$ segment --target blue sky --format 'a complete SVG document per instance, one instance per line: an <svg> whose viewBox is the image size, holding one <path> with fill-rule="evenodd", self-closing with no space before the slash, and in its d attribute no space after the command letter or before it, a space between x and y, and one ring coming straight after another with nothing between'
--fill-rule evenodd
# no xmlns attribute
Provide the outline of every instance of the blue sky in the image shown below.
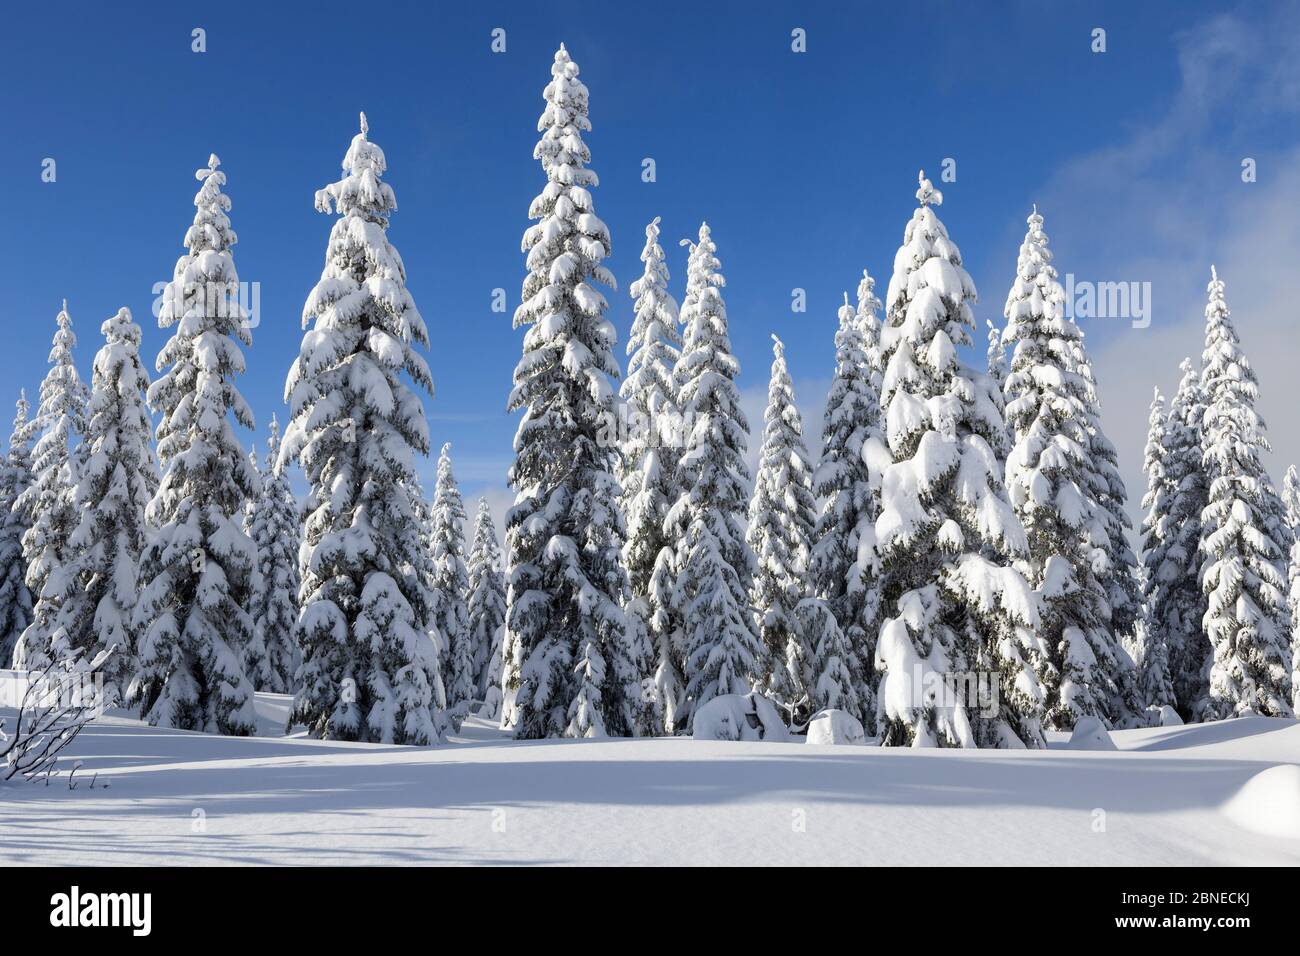
<svg viewBox="0 0 1300 956"><path fill-rule="evenodd" d="M1289 365L1295 354L1298 166L1297 6L1166 3L655 4L375 3L156 5L154 10L65 3L15 5L0 36L0 109L9 145L0 155L0 244L8 347L0 351L0 401L40 385L58 303L66 296L79 338L78 366L88 376L101 322L126 304L143 326L149 365L165 338L151 315L154 284L169 278L193 212L194 172L215 150L228 176L240 278L261 284L261 314L241 388L257 414L259 449L301 336L301 304L320 273L331 218L313 211L313 191L332 180L364 109L400 203L389 236L406 261L410 288L431 330L436 397L427 403L434 445L449 440L464 490L502 500L515 420L503 410L522 334L490 306L494 288L505 288L513 312L524 271L518 242L543 176L531 153L553 50L565 41L591 92L593 167L601 177L595 205L614 235L612 321L626 333L645 222L659 214L678 296L686 257L675 243L708 219L719 248L742 384L757 420L770 362L770 332L783 336L802 406L817 417L832 362L836 307L866 266L884 288L923 166L947 196L941 214L982 294L976 317L999 319L1031 202L1040 203L1061 269L1095 280L1152 281L1155 310L1150 330L1110 320L1090 328L1107 416L1135 500L1150 386L1174 387L1181 355L1195 353L1208 264L1217 257L1248 353L1256 357L1279 456L1300 454ZM1241 157L1258 160L1259 182L1241 183ZM956 160L956 182L936 182L944 158ZM807 30L807 53L791 52L793 28ZM191 52L192 28L206 30L207 53ZM491 30L506 30L506 53L491 53ZM41 161L57 160L57 182L41 182ZM1106 29L1107 52L1091 52L1093 28ZM643 158L656 160L657 182L641 182ZM793 288L806 289L807 312L791 311Z"/></svg>

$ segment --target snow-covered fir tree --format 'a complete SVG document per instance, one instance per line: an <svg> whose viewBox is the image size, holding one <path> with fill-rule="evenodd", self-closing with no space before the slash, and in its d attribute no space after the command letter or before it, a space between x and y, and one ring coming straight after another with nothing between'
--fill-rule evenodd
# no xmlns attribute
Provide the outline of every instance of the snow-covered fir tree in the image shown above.
<svg viewBox="0 0 1300 956"><path fill-rule="evenodd" d="M332 227L321 278L303 305L304 338L285 387L292 418L286 430L278 465L298 461L308 482L310 508L304 524L301 607L295 634L303 658L292 720L305 723L313 735L324 738L424 745L439 742L445 729L445 695L437 647L428 630L433 598L420 571L423 553L420 525L411 494L416 454L428 454L430 440L419 390L433 390L428 366L415 347L428 345L427 328L407 288L404 264L386 234L396 202L392 187L381 180L387 166L383 150L369 139L365 114L343 160L343 178L316 192L316 210L339 215Z"/></svg>
<svg viewBox="0 0 1300 956"><path fill-rule="evenodd" d="M588 92L563 45L554 56L534 157L540 161L548 183L529 208L533 223L522 236L528 271L513 322L527 329L507 408L524 411L514 442L516 457L508 476L517 498L507 517L509 639L521 661L513 724L518 737L629 735L643 725L643 677L649 673L651 655L641 628L628 628L623 609L628 580L622 558L624 528L613 469L619 448L608 440L608 423L617 417L616 397L611 380L620 374L613 352L617 334L605 316L608 302L596 286L617 286L603 261L610 253L609 230L595 213L591 190L598 183L582 133L589 131Z"/></svg>
<svg viewBox="0 0 1300 956"><path fill-rule="evenodd" d="M1203 465L1210 482L1209 501L1202 514L1200 579L1208 601L1204 625L1213 652L1205 717L1217 719L1254 713L1270 716L1291 716L1291 677L1290 620L1283 550L1269 533L1266 477L1259 455L1269 449L1264 424L1256 412L1257 379L1240 345L1224 296L1224 284L1212 267L1206 316L1206 343L1202 361L1206 408L1202 427Z"/></svg>
<svg viewBox="0 0 1300 956"><path fill-rule="evenodd" d="M1095 716L1114 723L1122 714L1120 676L1124 654L1111 631L1107 591L1096 570L1106 564L1110 547L1108 524L1089 482L1093 440L1089 410L1093 397L1090 379L1080 372L1083 361L1083 334L1064 310L1065 295L1057 277L1042 217L1035 208L1019 253L1016 276L1004 308L1007 324L1002 339L1014 349L1005 385L1006 415L1016 440L1006 464L1007 492L1027 535L1028 551L1018 565L1041 597L1041 634L1049 643L1049 660L1038 670L1047 693L1045 717L1049 729L1070 730L1081 716Z"/></svg>
<svg viewBox="0 0 1300 956"><path fill-rule="evenodd" d="M646 243L640 257L645 266L642 276L630 285L635 315L628 343L628 373L619 390L626 404L627 437L623 445L618 474L628 533L624 551L632 595L642 598L647 594L654 564L663 548L671 544L664 531L664 515L677 497L676 457L681 421L676 406L673 371L680 354L681 338L677 330L679 307L668 291L669 273L659 241L659 217L646 226Z"/></svg>
<svg viewBox="0 0 1300 956"><path fill-rule="evenodd" d="M429 636L434 646L438 664L438 672L443 683L445 697L446 685L449 679L450 657L449 648L436 627L437 607L434 581L435 577L433 519L433 504L426 495L418 476L413 475L406 483L408 495L419 541L419 545L412 570L421 593L425 595L424 612L417 623Z"/></svg>
<svg viewBox="0 0 1300 956"><path fill-rule="evenodd" d="M1127 511L1127 491L1119 470L1117 452L1102 428L1100 403L1092 363L1084 342L1079 345L1078 372L1089 383L1090 399L1087 404L1090 442L1087 460L1090 470L1088 483L1107 534L1106 564L1097 572L1110 604L1110 627L1121 653L1116 662L1119 669L1114 675L1124 703L1131 704L1132 678L1131 661L1123 650L1123 640L1132 636L1143 610L1137 571L1137 559L1129 542L1129 533L1132 527Z"/></svg>
<svg viewBox="0 0 1300 956"><path fill-rule="evenodd" d="M1292 710L1300 714L1300 478L1295 465L1290 465L1285 475L1282 495L1292 539L1288 565L1288 590L1291 614L1292 672Z"/></svg>
<svg viewBox="0 0 1300 956"><path fill-rule="evenodd" d="M795 607L808 595L808 557L817 516L817 502L813 492L813 469L803 435L803 427L785 357L784 344L773 334L773 356L759 463L749 507L746 540L757 564L752 581L751 598L769 666L767 689L778 699L795 703L804 694L802 662L811 657L811 649L794 616Z"/></svg>
<svg viewBox="0 0 1300 956"><path fill-rule="evenodd" d="M992 321L986 319L987 333L986 362L988 375L999 389L1003 389L1009 372L1007 349L1008 339L1004 331L997 328Z"/></svg>
<svg viewBox="0 0 1300 956"><path fill-rule="evenodd" d="M14 649L19 637L31 622L32 608L31 594L25 582L27 564L23 554L22 539L29 526L21 509L15 508L16 501L32 481L31 454L30 406L24 390L20 390L8 451L0 471L0 669L11 666Z"/></svg>
<svg viewBox="0 0 1300 956"><path fill-rule="evenodd" d="M485 702L479 714L489 719L498 719L502 716L504 652L505 590L500 551L494 524L486 498L480 498L476 515L471 549L468 564L468 595L467 604L469 641L475 649L475 659L483 662L476 678L478 698Z"/></svg>
<svg viewBox="0 0 1300 956"><path fill-rule="evenodd" d="M878 706L883 744L922 746L1044 746L1042 724L1048 649L1041 636L1036 594L1011 562L1026 555L1026 535L1008 500L995 448L1007 431L994 382L960 361L956 349L972 346L974 284L962 265L961 255L934 211L943 197L921 173L917 197L919 205L906 228L885 301L887 321L882 332L882 407L891 462L882 478L882 510L869 542L881 562L886 613L875 660L882 673ZM993 714L970 699L970 682L961 690L946 685L957 676L994 671L999 685Z"/></svg>
<svg viewBox="0 0 1300 956"><path fill-rule="evenodd" d="M255 546L242 529L245 502L261 493L257 475L240 444L230 420L251 429L254 416L233 381L246 368L240 345L252 344L248 317L237 298L238 280L231 250L237 239L227 214L231 200L221 191L227 180L215 155L197 173L196 214L184 240L189 252L179 259L162 299L158 325L176 329L157 357L157 370L168 369L148 388L148 405L162 417L155 433L163 477L147 509L147 520L156 531L147 540L140 562L140 591L133 622L139 636L139 672L129 691L150 724L235 735L254 733L253 687L243 670L242 653L252 634L251 600L258 583Z"/></svg>
<svg viewBox="0 0 1300 956"><path fill-rule="evenodd" d="M275 466L280 457L281 437L278 420L272 415L267 443L266 466L261 473L262 494L253 501L247 531L256 546L260 583L254 595L251 609L254 619L252 646L258 651L256 662L246 658L248 676L257 689L275 693L292 693L295 689L294 677L302 658L293 633L299 614L298 599L299 584L298 557L301 533L297 502L284 471Z"/></svg>
<svg viewBox="0 0 1300 956"><path fill-rule="evenodd" d="M57 327L49 357L51 367L41 385L39 410L28 428L30 434L38 434L32 454L32 480L18 497L15 506L27 527L22 540L24 557L27 563L25 582L35 600L30 622L15 644L13 662L17 669L41 670L73 653L58 631L58 612L74 584L74 574L67 564L67 542L80 520L72 497L77 479L72 444L84 435L87 392L72 361L76 340L65 300L56 318Z"/></svg>
<svg viewBox="0 0 1300 956"><path fill-rule="evenodd" d="M686 295L680 313L685 330L683 351L674 373L679 409L688 424L678 470L683 492L665 519L668 532L676 542L674 600L682 615L682 655L687 696L677 725L687 727L699 708L717 695L743 694L764 682L767 671L765 648L754 627L749 603L754 559L745 542L743 528L749 473L744 461L748 432L735 381L740 369L731 347L726 308L720 289L725 285L708 224L701 224L697 243L690 246Z"/></svg>
<svg viewBox="0 0 1300 956"><path fill-rule="evenodd" d="M1159 568L1152 565L1163 553L1163 545L1172 530L1168 523L1173 491L1167 470L1168 456L1166 445L1168 430L1168 417L1163 396L1156 387L1150 408L1148 434L1144 450L1143 470L1147 478L1147 489L1142 501L1145 513L1141 528L1142 556L1141 576L1144 603L1143 640L1139 678L1139 697L1146 706L1174 706L1176 700L1170 672L1168 636L1164 628L1159 626L1153 616L1153 609L1160 592L1156 586Z"/></svg>
<svg viewBox="0 0 1300 956"><path fill-rule="evenodd" d="M136 669L133 617L137 599L139 563L147 538L146 509L159 486L158 468L151 441L152 425L144 404L150 380L139 356L141 329L125 307L100 326L106 342L94 359L80 476L72 498L80 521L67 542L67 562L74 576L74 585L59 612L58 623L69 646L89 660L116 646L103 667L106 705L121 706Z"/></svg>
<svg viewBox="0 0 1300 956"><path fill-rule="evenodd" d="M828 708L843 710L861 721L866 711L858 691L861 666L855 651L840 628L827 602L817 598L805 598L796 605L792 613L793 628L801 639L791 644L785 665L796 675L796 682L807 696L806 708L809 715Z"/></svg>
<svg viewBox="0 0 1300 956"><path fill-rule="evenodd" d="M433 564L434 626L447 652L449 664L444 679L448 707L462 714L477 695L476 666L473 644L471 640L466 600L469 590L469 577L465 559L464 525L466 520L462 497L453 472L449 444L444 443L440 452L432 511L431 550Z"/></svg>
<svg viewBox="0 0 1300 956"><path fill-rule="evenodd" d="M1206 403L1200 373L1189 358L1182 360L1182 375L1165 422L1163 468L1169 497L1157 535L1149 545L1144 541L1147 643L1159 640L1166 644L1176 709L1184 720L1197 719L1208 693L1207 679L1211 649L1202 624L1208 602L1199 584L1201 515L1208 502L1208 483L1202 461L1202 424Z"/></svg>
<svg viewBox="0 0 1300 956"><path fill-rule="evenodd" d="M679 307L668 290L669 273L659 241L659 217L646 226L646 244L641 254L643 273L630 287L635 315L627 348L629 357L628 372L620 390L626 408L627 434L622 443L618 475L622 491L622 509L626 518L627 536L623 551L630 581L628 615L637 619L653 646L655 696L667 722L672 725L684 690L678 649L680 622L663 583L672 577L672 543L663 524L669 507L679 497L677 470L682 424L677 408L673 374L682 342L677 330Z"/></svg>
<svg viewBox="0 0 1300 956"><path fill-rule="evenodd" d="M815 525L808 577L817 597L826 601L852 653L849 665L854 670L854 685L865 727L874 732L875 708L873 663L880 608L879 582L871 567L858 562L859 529L872 527L879 512L879 473L872 476L863 453L868 439L880 445L879 381L880 303L874 292L874 280L865 269L857 291L857 309L849 304L847 295L839 312L835 369L823 416L821 458L814 475L814 490L823 503Z"/></svg>

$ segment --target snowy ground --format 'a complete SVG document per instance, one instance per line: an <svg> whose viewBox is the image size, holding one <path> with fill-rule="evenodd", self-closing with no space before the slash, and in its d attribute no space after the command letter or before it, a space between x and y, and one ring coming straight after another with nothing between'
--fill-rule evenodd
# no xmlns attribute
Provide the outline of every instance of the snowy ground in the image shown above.
<svg viewBox="0 0 1300 956"><path fill-rule="evenodd" d="M97 771L110 788L68 790L66 783L0 785L0 862L7 864L374 864L378 863L681 864L1300 864L1300 837L1266 836L1240 825L1275 812L1267 807L1225 813L1224 806L1253 775L1280 764L1300 764L1300 723L1262 718L1113 734L1120 752L935 752L790 744L699 742L687 739L514 742L482 724L468 724L462 736L435 750L324 742L295 737L236 739L160 730L118 716L96 721L73 746L85 765L78 777ZM286 702L259 694L266 732L274 733Z"/></svg>

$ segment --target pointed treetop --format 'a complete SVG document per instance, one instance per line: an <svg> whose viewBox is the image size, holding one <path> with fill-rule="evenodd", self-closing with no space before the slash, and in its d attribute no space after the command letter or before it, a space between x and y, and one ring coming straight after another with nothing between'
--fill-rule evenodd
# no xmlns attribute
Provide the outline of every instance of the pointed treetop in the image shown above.
<svg viewBox="0 0 1300 956"><path fill-rule="evenodd" d="M1211 266L1211 271L1212 281L1217 281L1217 272L1216 268L1213 263Z"/></svg>
<svg viewBox="0 0 1300 956"><path fill-rule="evenodd" d="M361 110L359 123L360 127L360 135L364 137L368 134L368 123L366 114Z"/></svg>
<svg viewBox="0 0 1300 956"><path fill-rule="evenodd" d="M214 170L220 165L220 161L218 157L215 153L211 153L208 162L208 167L210 170Z"/></svg>
<svg viewBox="0 0 1300 956"><path fill-rule="evenodd" d="M61 312L66 314L68 309L67 299L65 297L62 301L62 307Z"/></svg>
<svg viewBox="0 0 1300 956"><path fill-rule="evenodd" d="M440 457L445 458L449 457L451 446L451 442L446 442L441 446L440 453Z"/></svg>
<svg viewBox="0 0 1300 956"><path fill-rule="evenodd" d="M774 344L773 349L775 357L779 361L784 359L784 345L782 341L775 333L771 333L771 337Z"/></svg>
<svg viewBox="0 0 1300 956"><path fill-rule="evenodd" d="M922 207L929 205L941 205L943 200L942 193L934 188L931 182L926 178L923 169L918 174L919 187L915 194L918 201Z"/></svg>
<svg viewBox="0 0 1300 956"><path fill-rule="evenodd" d="M844 304L845 307L851 307L850 304L849 295L846 290L843 292Z"/></svg>

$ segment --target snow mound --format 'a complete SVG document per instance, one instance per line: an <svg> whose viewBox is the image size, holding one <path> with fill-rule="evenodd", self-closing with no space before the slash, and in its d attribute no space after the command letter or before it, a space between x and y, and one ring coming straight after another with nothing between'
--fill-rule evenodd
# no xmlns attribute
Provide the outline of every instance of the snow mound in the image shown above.
<svg viewBox="0 0 1300 956"><path fill-rule="evenodd" d="M836 709L828 709L817 712L810 720L807 727L807 744L833 745L866 745L867 738L861 723L849 713Z"/></svg>
<svg viewBox="0 0 1300 956"><path fill-rule="evenodd" d="M1267 836L1300 839L1300 765L1284 764L1264 770L1251 777L1223 807L1223 813L1235 824L1245 829Z"/></svg>
<svg viewBox="0 0 1300 956"><path fill-rule="evenodd" d="M1073 750L1116 751L1117 747L1100 719L1090 716L1085 716L1078 720L1066 747Z"/></svg>
<svg viewBox="0 0 1300 956"><path fill-rule="evenodd" d="M1159 708L1159 716L1158 720L1160 726L1182 726L1184 722L1174 708L1168 705L1164 705Z"/></svg>
<svg viewBox="0 0 1300 956"><path fill-rule="evenodd" d="M694 714L692 736L700 740L758 741L785 742L790 741L790 733L773 703L761 694L753 693L746 695L721 695L707 702Z"/></svg>

